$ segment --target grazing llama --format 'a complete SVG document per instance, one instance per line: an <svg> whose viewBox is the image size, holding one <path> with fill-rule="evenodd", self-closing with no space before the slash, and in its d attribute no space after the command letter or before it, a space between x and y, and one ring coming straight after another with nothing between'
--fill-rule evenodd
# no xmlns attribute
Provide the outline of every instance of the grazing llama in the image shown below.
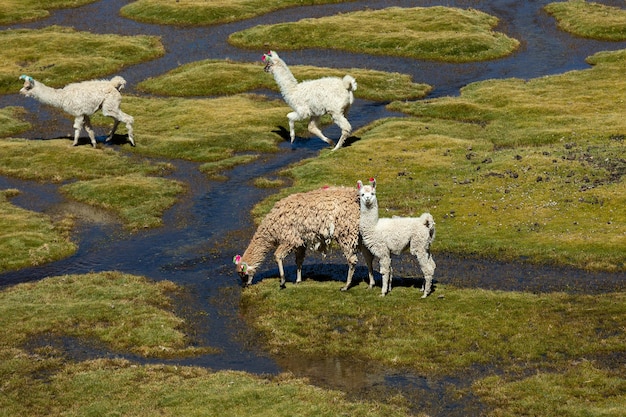
<svg viewBox="0 0 626 417"><path fill-rule="evenodd" d="M24 85L20 92L24 96L33 98L41 102L61 109L75 117L74 124L74 139L73 146L77 146L80 133L83 127L88 133L92 146L96 146L95 134L90 122L90 116L100 109L105 116L111 116L114 120L113 128L105 141L111 140L120 122L125 122L128 133L128 139L132 146L136 146L133 137L133 117L121 111L120 107L121 99L120 90L125 86L126 82L122 77L116 76L109 80L95 80L69 84L60 90L49 87L27 75L23 75L19 78L24 81Z"/></svg>
<svg viewBox="0 0 626 417"><path fill-rule="evenodd" d="M295 122L309 118L308 130L333 147L334 142L323 134L318 125L320 118L326 114L330 114L334 122L341 130L341 136L333 151L342 147L346 139L350 135L352 128L346 117L348 111L354 100L353 92L357 89L356 79L349 75L345 75L343 79L336 77L326 77L314 80L298 82L286 64L275 51L271 51L263 56L264 70L273 74L285 101L294 111L287 114L289 122L291 143L295 138L295 132L294 128Z"/></svg>
<svg viewBox="0 0 626 417"><path fill-rule="evenodd" d="M375 178L370 178L370 185L363 185L361 181L357 182L360 204L360 220L359 225L363 243L370 251L374 257L379 259L380 269L383 279L381 296L385 296L391 289L392 274L391 259L391 253L397 255L409 248L411 255L416 256L425 279L422 298L426 297L431 293L433 275L436 266L429 249L435 237L435 225L433 217L427 212L417 218L403 217L379 218Z"/></svg>
<svg viewBox="0 0 626 417"><path fill-rule="evenodd" d="M347 260L349 265L346 283L342 290L346 291L350 288L357 261L357 250L361 249L367 265L369 274L369 289L374 286L372 255L360 244L359 229L359 209L358 196L353 187L326 187L308 192L293 194L278 201L262 221L243 255L237 255L232 259L236 266L236 270L245 285L251 285L255 272L272 249L280 272L280 287L285 288L285 276L283 266L283 260L290 252L295 250L297 273L296 284L302 281L302 267L307 249L316 250L325 254L333 240L338 244Z"/></svg>

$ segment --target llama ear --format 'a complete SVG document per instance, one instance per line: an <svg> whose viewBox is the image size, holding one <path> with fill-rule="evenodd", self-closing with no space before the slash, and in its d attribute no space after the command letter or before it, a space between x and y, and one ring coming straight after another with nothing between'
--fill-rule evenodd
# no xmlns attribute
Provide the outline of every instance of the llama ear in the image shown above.
<svg viewBox="0 0 626 417"><path fill-rule="evenodd" d="M376 188L376 181L374 177L371 177L369 180L370 183L373 188Z"/></svg>
<svg viewBox="0 0 626 417"><path fill-rule="evenodd" d="M235 255L233 258L233 263L235 264L239 264L241 261L241 255Z"/></svg>
<svg viewBox="0 0 626 417"><path fill-rule="evenodd" d="M363 186L362 182L363 181L359 180L357 182L357 189L360 190Z"/></svg>
<svg viewBox="0 0 626 417"><path fill-rule="evenodd" d="M23 80L30 83L33 83L33 78L27 75L24 75L24 74L19 77L20 80Z"/></svg>

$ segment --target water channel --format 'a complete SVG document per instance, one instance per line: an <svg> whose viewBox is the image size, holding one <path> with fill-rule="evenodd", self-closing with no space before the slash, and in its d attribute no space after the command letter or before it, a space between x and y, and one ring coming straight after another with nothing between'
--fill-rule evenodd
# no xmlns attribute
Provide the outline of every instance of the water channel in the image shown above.
<svg viewBox="0 0 626 417"><path fill-rule="evenodd" d="M249 212L253 205L269 194L250 185L252 179L262 176L271 176L282 168L302 159L314 157L324 144L314 139L281 144L281 152L227 172L228 181L212 182L199 172L195 163L173 160L176 169L171 177L187 183L190 193L164 215L164 227L130 234L109 219L109 215L68 201L58 193L58 186L0 177L0 189L17 188L22 193L11 202L25 208L50 214L71 210L82 218L74 239L80 245L77 254L61 261L0 275L0 287L60 275L112 270L174 281L189 290L188 306L180 311L199 323L195 341L219 348L222 353L164 362L221 369L233 369L262 374L288 371L310 378L312 382L366 396L375 390L399 390L417 403L427 404L431 415L471 415L481 409L475 398L451 398L445 394L447 385L464 386L461 379L432 380L398 370L382 370L336 357L310 361L271 358L245 340L246 328L238 317L239 283L230 259L244 250L254 230ZM480 9L501 19L499 30L522 41L521 49L508 58L483 63L451 64L314 49L280 52L288 64L348 68L356 67L411 74L414 80L435 86L431 97L459 94L460 87L483 79L515 77L527 79L589 67L583 59L598 51L626 48L626 42L601 42L573 37L557 29L555 21L541 9L548 1L495 0L491 1L451 0L429 1L371 0L332 5L297 7L230 24L193 28L143 24L119 17L118 10L128 2L124 0L103 0L79 8L54 11L48 19L3 28L37 28L53 25L70 26L82 31L128 35L145 34L160 36L167 51L162 58L128 67L119 72L128 82L126 93L138 94L133 88L140 80L161 74L185 63L206 59L231 59L237 61L257 61L263 51L237 49L227 43L228 34L259 24L277 23L364 9L377 9L393 6L407 7L441 5ZM453 285L531 291L569 290L590 293L624 290L624 277L615 274L586 272L572 269L537 267L522 263L513 264L437 254L437 280ZM13 94L0 97L0 107L12 105L23 106L37 116L33 128L21 136L31 139L64 137L69 133L72 124L65 116L34 101ZM304 273L328 276L339 281L345 276L345 262L340 255L322 260L314 255L307 258ZM355 129L390 114L383 104L358 100L348 116ZM86 345L79 341L69 339L59 342L78 359L92 357L123 356L143 363L145 359ZM269 258L258 277L277 276L275 264ZM415 268L408 259L393 261L399 277L404 268ZM609 5L624 7L624 1L601 1ZM338 138L339 132L328 127L328 135ZM360 266L356 277L366 277L366 272ZM293 277L294 270L291 264L286 272Z"/></svg>

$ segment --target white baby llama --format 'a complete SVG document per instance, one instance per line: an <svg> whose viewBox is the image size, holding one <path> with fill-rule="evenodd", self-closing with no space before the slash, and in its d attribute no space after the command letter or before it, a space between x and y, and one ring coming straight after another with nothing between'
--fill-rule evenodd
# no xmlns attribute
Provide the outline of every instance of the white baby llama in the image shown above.
<svg viewBox="0 0 626 417"><path fill-rule="evenodd" d="M346 283L342 290L346 290L350 288L357 261L357 250L361 249L369 270L369 288L374 286L372 255L360 244L359 229L359 208L358 195L352 187L325 187L313 191L293 194L278 201L262 221L243 255L237 255L232 259L236 266L236 270L245 285L250 285L257 270L270 250L275 250L274 255L279 268L281 289L285 287L285 276L283 266L283 260L290 252L295 250L297 273L296 284L302 281L302 267L306 250L311 249L326 253L333 240L338 244L347 260L349 265Z"/></svg>
<svg viewBox="0 0 626 417"><path fill-rule="evenodd" d="M424 213L419 218L405 217L379 218L375 178L370 178L370 185L363 185L361 181L357 182L360 204L360 231L364 244L371 252L373 256L379 259L381 273L383 278L382 289L382 296L386 295L391 289L392 274L391 259L391 253L398 255L408 248L411 254L416 256L425 279L422 298L427 297L431 291L434 271L436 266L430 251L430 246L435 236L435 225L433 217L428 213Z"/></svg>
<svg viewBox="0 0 626 417"><path fill-rule="evenodd" d="M111 140L120 122L125 122L128 133L128 139L132 146L136 146L133 139L133 117L121 111L120 107L121 99L120 90L125 86L126 82L122 77L116 76L109 80L95 80L69 84L61 89L57 89L49 87L27 75L22 75L19 79L24 80L24 85L20 92L24 96L33 98L41 102L61 109L75 117L74 124L74 147L78 144L79 136L83 126L88 133L92 146L96 146L95 134L90 122L90 116L100 109L105 116L111 116L114 120L113 128L105 141Z"/></svg>
<svg viewBox="0 0 626 417"><path fill-rule="evenodd" d="M320 118L326 114L330 114L334 122L341 130L341 136L333 150L341 148L346 139L350 135L352 128L346 117L348 111L354 100L353 93L357 88L356 80L351 75L346 75L342 78L334 77L326 77L314 80L298 82L286 64L275 51L271 51L263 56L264 70L273 74L285 101L294 111L287 114L289 122L291 143L295 138L295 132L294 128L295 122L309 118L308 130L332 146L334 142L323 134L318 125Z"/></svg>

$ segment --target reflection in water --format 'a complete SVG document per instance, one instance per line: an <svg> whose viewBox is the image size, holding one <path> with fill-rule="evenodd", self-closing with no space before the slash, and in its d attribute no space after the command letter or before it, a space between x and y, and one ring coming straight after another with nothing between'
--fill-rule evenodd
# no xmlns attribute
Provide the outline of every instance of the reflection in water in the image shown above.
<svg viewBox="0 0 626 417"><path fill-rule="evenodd" d="M0 275L1 286L64 274L78 274L92 271L115 270L177 282L188 290L188 304L180 311L196 322L196 341L221 348L221 353L167 362L262 373L275 373L285 369L319 384L374 398L400 391L415 404L435 415L463 415L480 413L480 403L468 396L460 398L448 392L448 386L466 386L463 380L430 380L408 373L380 368L348 358L281 358L274 360L258 352L247 340L247 329L238 316L240 288L231 263L232 255L243 250L254 230L248 211L269 192L255 188L250 184L255 177L273 175L282 168L299 160L314 156L323 146L321 141L314 139L282 144L280 152L229 172L226 182L209 182L198 170L196 164L176 160L176 170L172 177L187 183L190 191L182 201L166 213L163 227L131 234L124 231L113 217L68 201L58 193L57 185L41 184L0 177L0 188L17 188L23 192L11 201L25 208L52 214L68 211L75 213L81 223L76 238L80 248L74 256L59 262ZM601 42L573 37L556 29L554 20L541 10L550 1L478 0L437 1L381 0L358 1L341 4L291 8L240 22L210 27L189 28L142 24L118 17L118 11L128 0L106 0L77 8L54 11L49 19L10 27L15 28L37 28L55 24L97 33L144 34L161 36L167 52L164 57L126 68L119 73L127 79L129 93L140 80L161 74L189 62L206 59L229 59L249 62L258 61L263 51L237 49L227 43L228 34L259 24L268 24L351 11L396 6L407 7L440 5L476 8L501 18L498 30L522 41L522 47L510 57L496 61L462 64L451 64L314 49L280 52L290 64L350 68L365 68L411 74L414 80L435 86L431 96L456 95L464 85L483 79L517 77L527 79L588 67L583 59L598 51L626 48L626 42ZM567 290L593 293L624 289L624 280L612 274L588 274L582 271L545 268L468 259L438 254L437 280L460 286L538 291ZM25 100L17 95L20 86L16 75L16 93L0 98L0 106L17 105L25 107L33 114L33 129L22 136L28 138L54 138L66 136L72 128L66 116L33 100ZM313 255L307 257L304 273L341 281L345 273L345 262L340 255L333 254L324 260ZM350 113L350 120L355 129L392 114L382 104L357 100ZM59 343L78 358L102 356L98 348L68 339L48 343ZM415 267L408 256L393 262L398 276L406 278L406 285L412 285L411 274ZM270 259L259 277L276 276L275 266ZM604 1L600 3L623 7L623 1ZM357 279L366 277L365 268L357 269ZM339 133L329 126L329 135L338 137ZM286 272L293 277L293 265ZM194 311L206 312L200 318Z"/></svg>

